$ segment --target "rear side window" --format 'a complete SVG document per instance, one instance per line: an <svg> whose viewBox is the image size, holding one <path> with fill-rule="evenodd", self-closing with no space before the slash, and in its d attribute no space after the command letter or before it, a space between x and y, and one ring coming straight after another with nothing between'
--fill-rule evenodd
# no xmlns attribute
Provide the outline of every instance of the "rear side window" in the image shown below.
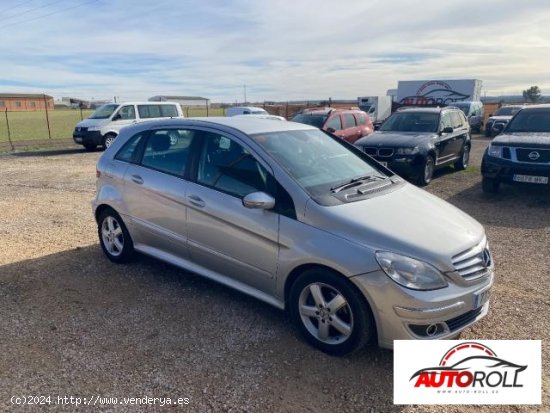
<svg viewBox="0 0 550 413"><path fill-rule="evenodd" d="M138 111L140 118L156 118L161 117L160 105L156 105L152 104L153 105L138 105Z"/></svg>
<svg viewBox="0 0 550 413"><path fill-rule="evenodd" d="M183 177L189 152L189 148L196 132L188 130L168 129L166 130L155 130L149 137L146 144L141 165L146 167L177 176Z"/></svg>
<svg viewBox="0 0 550 413"><path fill-rule="evenodd" d="M453 127L452 124L451 117L449 112L447 112L443 114L441 118L441 130L445 129L447 127Z"/></svg>
<svg viewBox="0 0 550 413"><path fill-rule="evenodd" d="M365 114L361 113L359 113L358 115L357 113L358 123L361 125L365 125L367 123L367 119Z"/></svg>
<svg viewBox="0 0 550 413"><path fill-rule="evenodd" d="M128 140L119 151L115 156L115 159L126 162L130 162L134 163L137 161L136 157L137 153L137 149L145 133L139 133Z"/></svg>
<svg viewBox="0 0 550 413"><path fill-rule="evenodd" d="M355 118L352 113L347 113L343 115L343 119L344 125L343 124L344 129L355 127L357 126Z"/></svg>
<svg viewBox="0 0 550 413"><path fill-rule="evenodd" d="M454 128L460 128L463 126L463 122L461 117L458 112L451 112L451 126Z"/></svg>

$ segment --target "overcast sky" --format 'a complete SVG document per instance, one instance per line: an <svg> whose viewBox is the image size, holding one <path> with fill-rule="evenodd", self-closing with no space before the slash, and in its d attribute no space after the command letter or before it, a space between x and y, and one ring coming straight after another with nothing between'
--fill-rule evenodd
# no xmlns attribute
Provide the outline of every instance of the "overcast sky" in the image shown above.
<svg viewBox="0 0 550 413"><path fill-rule="evenodd" d="M358 96L384 94L401 80L478 78L483 81L482 95L517 94L531 85L538 85L544 94L550 94L550 0L544 0L444 0L349 0L335 1L313 0L235 0L1 0L0 5L0 92L44 92L57 97L144 99L159 94L203 96L218 102L242 101L245 84L248 101L311 99L353 99Z"/></svg>

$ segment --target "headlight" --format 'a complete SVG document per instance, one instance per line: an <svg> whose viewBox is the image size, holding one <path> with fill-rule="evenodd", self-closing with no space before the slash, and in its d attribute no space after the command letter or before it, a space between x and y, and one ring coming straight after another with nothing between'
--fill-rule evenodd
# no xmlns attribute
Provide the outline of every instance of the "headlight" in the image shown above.
<svg viewBox="0 0 550 413"><path fill-rule="evenodd" d="M396 154L401 155L413 155L418 153L419 152L419 148L417 147L413 147L415 148L399 148L396 150Z"/></svg>
<svg viewBox="0 0 550 413"><path fill-rule="evenodd" d="M376 253L376 258L383 271L392 279L399 284L407 288L418 290L432 290L446 287L448 284L441 272L432 266L424 262L412 258L389 252L380 251Z"/></svg>
<svg viewBox="0 0 550 413"><path fill-rule="evenodd" d="M494 157L501 158L502 156L502 146L489 145L488 150L488 155Z"/></svg>
<svg viewBox="0 0 550 413"><path fill-rule="evenodd" d="M88 131L99 131L100 129L100 127L98 126L92 126L88 128Z"/></svg>

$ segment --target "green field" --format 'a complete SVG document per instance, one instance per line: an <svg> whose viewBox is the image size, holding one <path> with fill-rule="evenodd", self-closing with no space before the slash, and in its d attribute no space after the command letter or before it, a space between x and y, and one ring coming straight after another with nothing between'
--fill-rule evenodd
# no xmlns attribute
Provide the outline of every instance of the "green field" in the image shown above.
<svg viewBox="0 0 550 413"><path fill-rule="evenodd" d="M10 133L12 141L49 139L48 129L45 110L35 112L7 112L8 117ZM59 109L48 112L50 127L51 139L70 139L75 126L81 119L81 111L77 109ZM8 141L7 125L5 112L0 112L0 144ZM185 116L190 117L207 116L206 108L182 108ZM223 109L217 108L208 110L208 116L223 116ZM91 114L92 110L82 110L82 116L85 118Z"/></svg>

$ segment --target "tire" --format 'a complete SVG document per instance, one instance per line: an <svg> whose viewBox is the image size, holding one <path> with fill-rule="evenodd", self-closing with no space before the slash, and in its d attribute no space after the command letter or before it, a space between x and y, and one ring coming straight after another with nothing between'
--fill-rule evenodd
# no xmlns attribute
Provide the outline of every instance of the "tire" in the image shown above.
<svg viewBox="0 0 550 413"><path fill-rule="evenodd" d="M97 147L97 145L93 144L85 144L83 145L86 151L89 152L95 151Z"/></svg>
<svg viewBox="0 0 550 413"><path fill-rule="evenodd" d="M108 259L116 263L121 263L128 262L134 257L134 248L132 239L124 223L119 215L113 210L109 208L101 212L98 221L98 235L101 247Z"/></svg>
<svg viewBox="0 0 550 413"><path fill-rule="evenodd" d="M500 183L498 180L490 178L484 177L482 177L482 188L483 192L487 193L491 193L494 194L499 192L500 187Z"/></svg>
<svg viewBox="0 0 550 413"><path fill-rule="evenodd" d="M461 158L457 161L454 164L454 168L457 170L465 170L467 167L469 163L470 152L470 148L467 144L463 149Z"/></svg>
<svg viewBox="0 0 550 413"><path fill-rule="evenodd" d="M115 139L118 136L112 133L107 133L103 138L102 142L102 146L104 150L111 146Z"/></svg>
<svg viewBox="0 0 550 413"><path fill-rule="evenodd" d="M289 307L292 320L299 329L307 342L313 346L328 354L340 356L356 351L365 346L375 335L375 325L371 310L362 294L346 279L333 272L323 269L311 269L305 271L292 285L289 296Z"/></svg>
<svg viewBox="0 0 550 413"><path fill-rule="evenodd" d="M430 155L428 155L425 160L419 177L418 178L418 184L421 186L426 186L431 182L435 168L435 163L434 158Z"/></svg>

